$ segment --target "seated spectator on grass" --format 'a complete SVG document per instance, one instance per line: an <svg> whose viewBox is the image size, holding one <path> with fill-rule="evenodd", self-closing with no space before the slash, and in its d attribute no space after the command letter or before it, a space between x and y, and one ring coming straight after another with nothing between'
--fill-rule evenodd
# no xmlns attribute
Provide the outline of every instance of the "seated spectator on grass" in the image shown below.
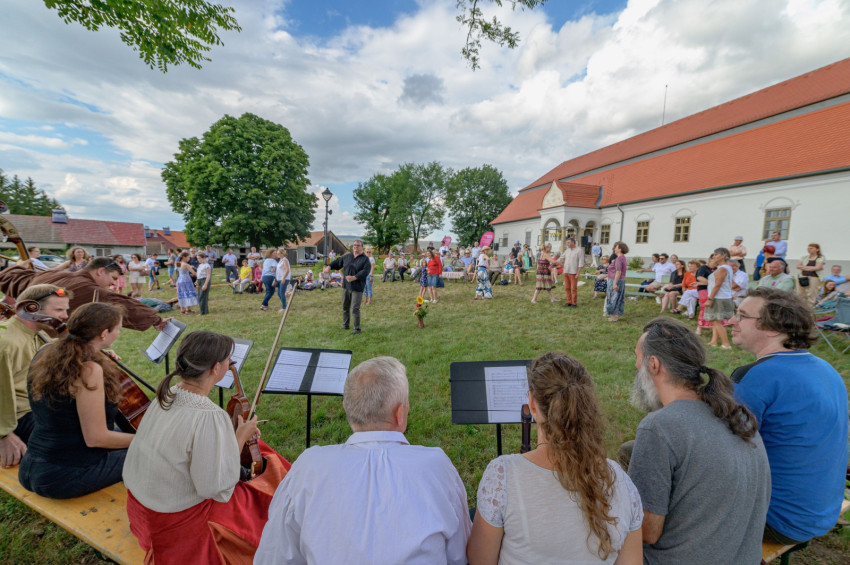
<svg viewBox="0 0 850 565"><path fill-rule="evenodd" d="M313 446L301 454L276 492L268 513L269 517L254 562L263 565L291 563L344 563L377 565L411 563L434 564L466 564L466 542L471 529L465 487L450 460L440 448L409 445L404 435L409 412L408 383L404 366L393 357L379 357L361 363L350 372L345 382L343 406L353 433L344 445Z"/></svg>
<svg viewBox="0 0 850 565"><path fill-rule="evenodd" d="M770 460L771 476L771 495L764 535L764 540L791 546L828 533L837 521L844 493L848 453L848 415L847 390L839 373L826 361L807 352L815 340L811 308L795 293L760 287L750 292L741 304L733 325L733 342L756 356L758 360L733 371L732 378L736 383L735 394L755 415Z"/></svg>
<svg viewBox="0 0 850 565"><path fill-rule="evenodd" d="M635 349L637 371L632 397L635 406L650 412L639 425L627 471L640 493L644 509L643 534L645 563L678 565L757 564L761 561L763 532L770 494L770 468L755 416L733 398L733 384L723 372L705 366L706 352L703 342L688 326L674 319L656 318L646 325ZM843 461L846 466L846 430L845 426Z"/></svg>
<svg viewBox="0 0 850 565"><path fill-rule="evenodd" d="M471 564L601 563L642 564L641 526L643 515L640 497L634 485L619 465L607 458L603 434L603 417L598 405L591 376L578 361L559 353L548 353L534 361L528 373L528 403L537 426L537 448L527 453L504 455L490 462L481 479L478 490L478 504L467 552Z"/></svg>
<svg viewBox="0 0 850 565"><path fill-rule="evenodd" d="M316 288L316 282L313 276L313 271L307 271L306 275L300 283L300 287L304 290L312 290ZM300 279L302 277L297 277Z"/></svg>
<svg viewBox="0 0 850 565"><path fill-rule="evenodd" d="M783 259L775 258L771 258L767 263L767 271L759 281L759 287L768 287L791 292L795 292L795 283L793 277L785 273L786 264Z"/></svg>

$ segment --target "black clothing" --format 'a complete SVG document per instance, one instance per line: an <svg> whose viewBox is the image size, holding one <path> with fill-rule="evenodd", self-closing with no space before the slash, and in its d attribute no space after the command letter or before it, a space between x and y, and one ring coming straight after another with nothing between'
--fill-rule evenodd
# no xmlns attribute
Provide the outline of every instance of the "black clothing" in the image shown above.
<svg viewBox="0 0 850 565"><path fill-rule="evenodd" d="M363 292L365 288L365 282L371 270L371 263L366 255L362 254L356 257L352 253L348 253L340 257L336 258L330 265L332 270L337 270L342 269L343 273L343 288L348 288L354 292ZM345 278L348 276L356 276L357 280L350 282Z"/></svg>
<svg viewBox="0 0 850 565"><path fill-rule="evenodd" d="M708 265L701 265L698 269L696 273L696 278L703 277L707 279L713 271ZM704 285L698 284L697 289L698 291L703 290L709 289L707 284Z"/></svg>

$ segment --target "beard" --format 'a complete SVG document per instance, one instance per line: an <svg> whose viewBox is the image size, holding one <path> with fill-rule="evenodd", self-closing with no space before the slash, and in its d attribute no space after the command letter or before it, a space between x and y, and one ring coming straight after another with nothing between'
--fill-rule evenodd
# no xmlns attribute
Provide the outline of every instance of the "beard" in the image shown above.
<svg viewBox="0 0 850 565"><path fill-rule="evenodd" d="M647 412L652 412L661 409L663 405L660 400L659 396L645 362L638 369L635 377L630 399L631 404L640 410Z"/></svg>

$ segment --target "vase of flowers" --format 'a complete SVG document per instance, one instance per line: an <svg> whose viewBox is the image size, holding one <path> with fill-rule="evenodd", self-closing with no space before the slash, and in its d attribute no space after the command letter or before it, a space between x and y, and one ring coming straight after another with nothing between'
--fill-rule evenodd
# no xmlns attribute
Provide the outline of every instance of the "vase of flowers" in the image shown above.
<svg viewBox="0 0 850 565"><path fill-rule="evenodd" d="M417 296L414 314L417 319L418 328L424 328L424 317L427 315L428 307L424 300L423 296Z"/></svg>

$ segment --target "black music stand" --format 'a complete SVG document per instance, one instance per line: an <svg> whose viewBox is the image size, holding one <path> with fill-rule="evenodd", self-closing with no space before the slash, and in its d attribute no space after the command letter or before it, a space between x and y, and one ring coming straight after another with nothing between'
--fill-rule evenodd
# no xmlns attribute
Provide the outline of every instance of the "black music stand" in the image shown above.
<svg viewBox="0 0 850 565"><path fill-rule="evenodd" d="M531 364L531 360L513 360L509 361L457 362L450 365L452 424L496 424L497 454L502 455L502 424L522 423L521 416L522 405L528 403L527 367Z"/></svg>
<svg viewBox="0 0 850 565"><path fill-rule="evenodd" d="M165 360L165 373L166 377L170 371L168 355L170 351L186 328L186 324L176 319L172 318L158 334L154 340L148 348L141 352L153 363L158 364Z"/></svg>
<svg viewBox="0 0 850 565"><path fill-rule="evenodd" d="M232 338L235 343L234 349L231 355L231 360L235 365L237 373L241 373L245 361L254 343L253 341L239 338ZM232 376L229 371L215 386L218 387L220 407L224 408L223 403L223 389L233 389L234 381Z"/></svg>
<svg viewBox="0 0 850 565"><path fill-rule="evenodd" d="M295 348L280 348L266 386L263 393L306 395L307 399L306 426L306 447L310 448L311 414L312 396L342 396L344 384L350 367L352 352L347 350Z"/></svg>

